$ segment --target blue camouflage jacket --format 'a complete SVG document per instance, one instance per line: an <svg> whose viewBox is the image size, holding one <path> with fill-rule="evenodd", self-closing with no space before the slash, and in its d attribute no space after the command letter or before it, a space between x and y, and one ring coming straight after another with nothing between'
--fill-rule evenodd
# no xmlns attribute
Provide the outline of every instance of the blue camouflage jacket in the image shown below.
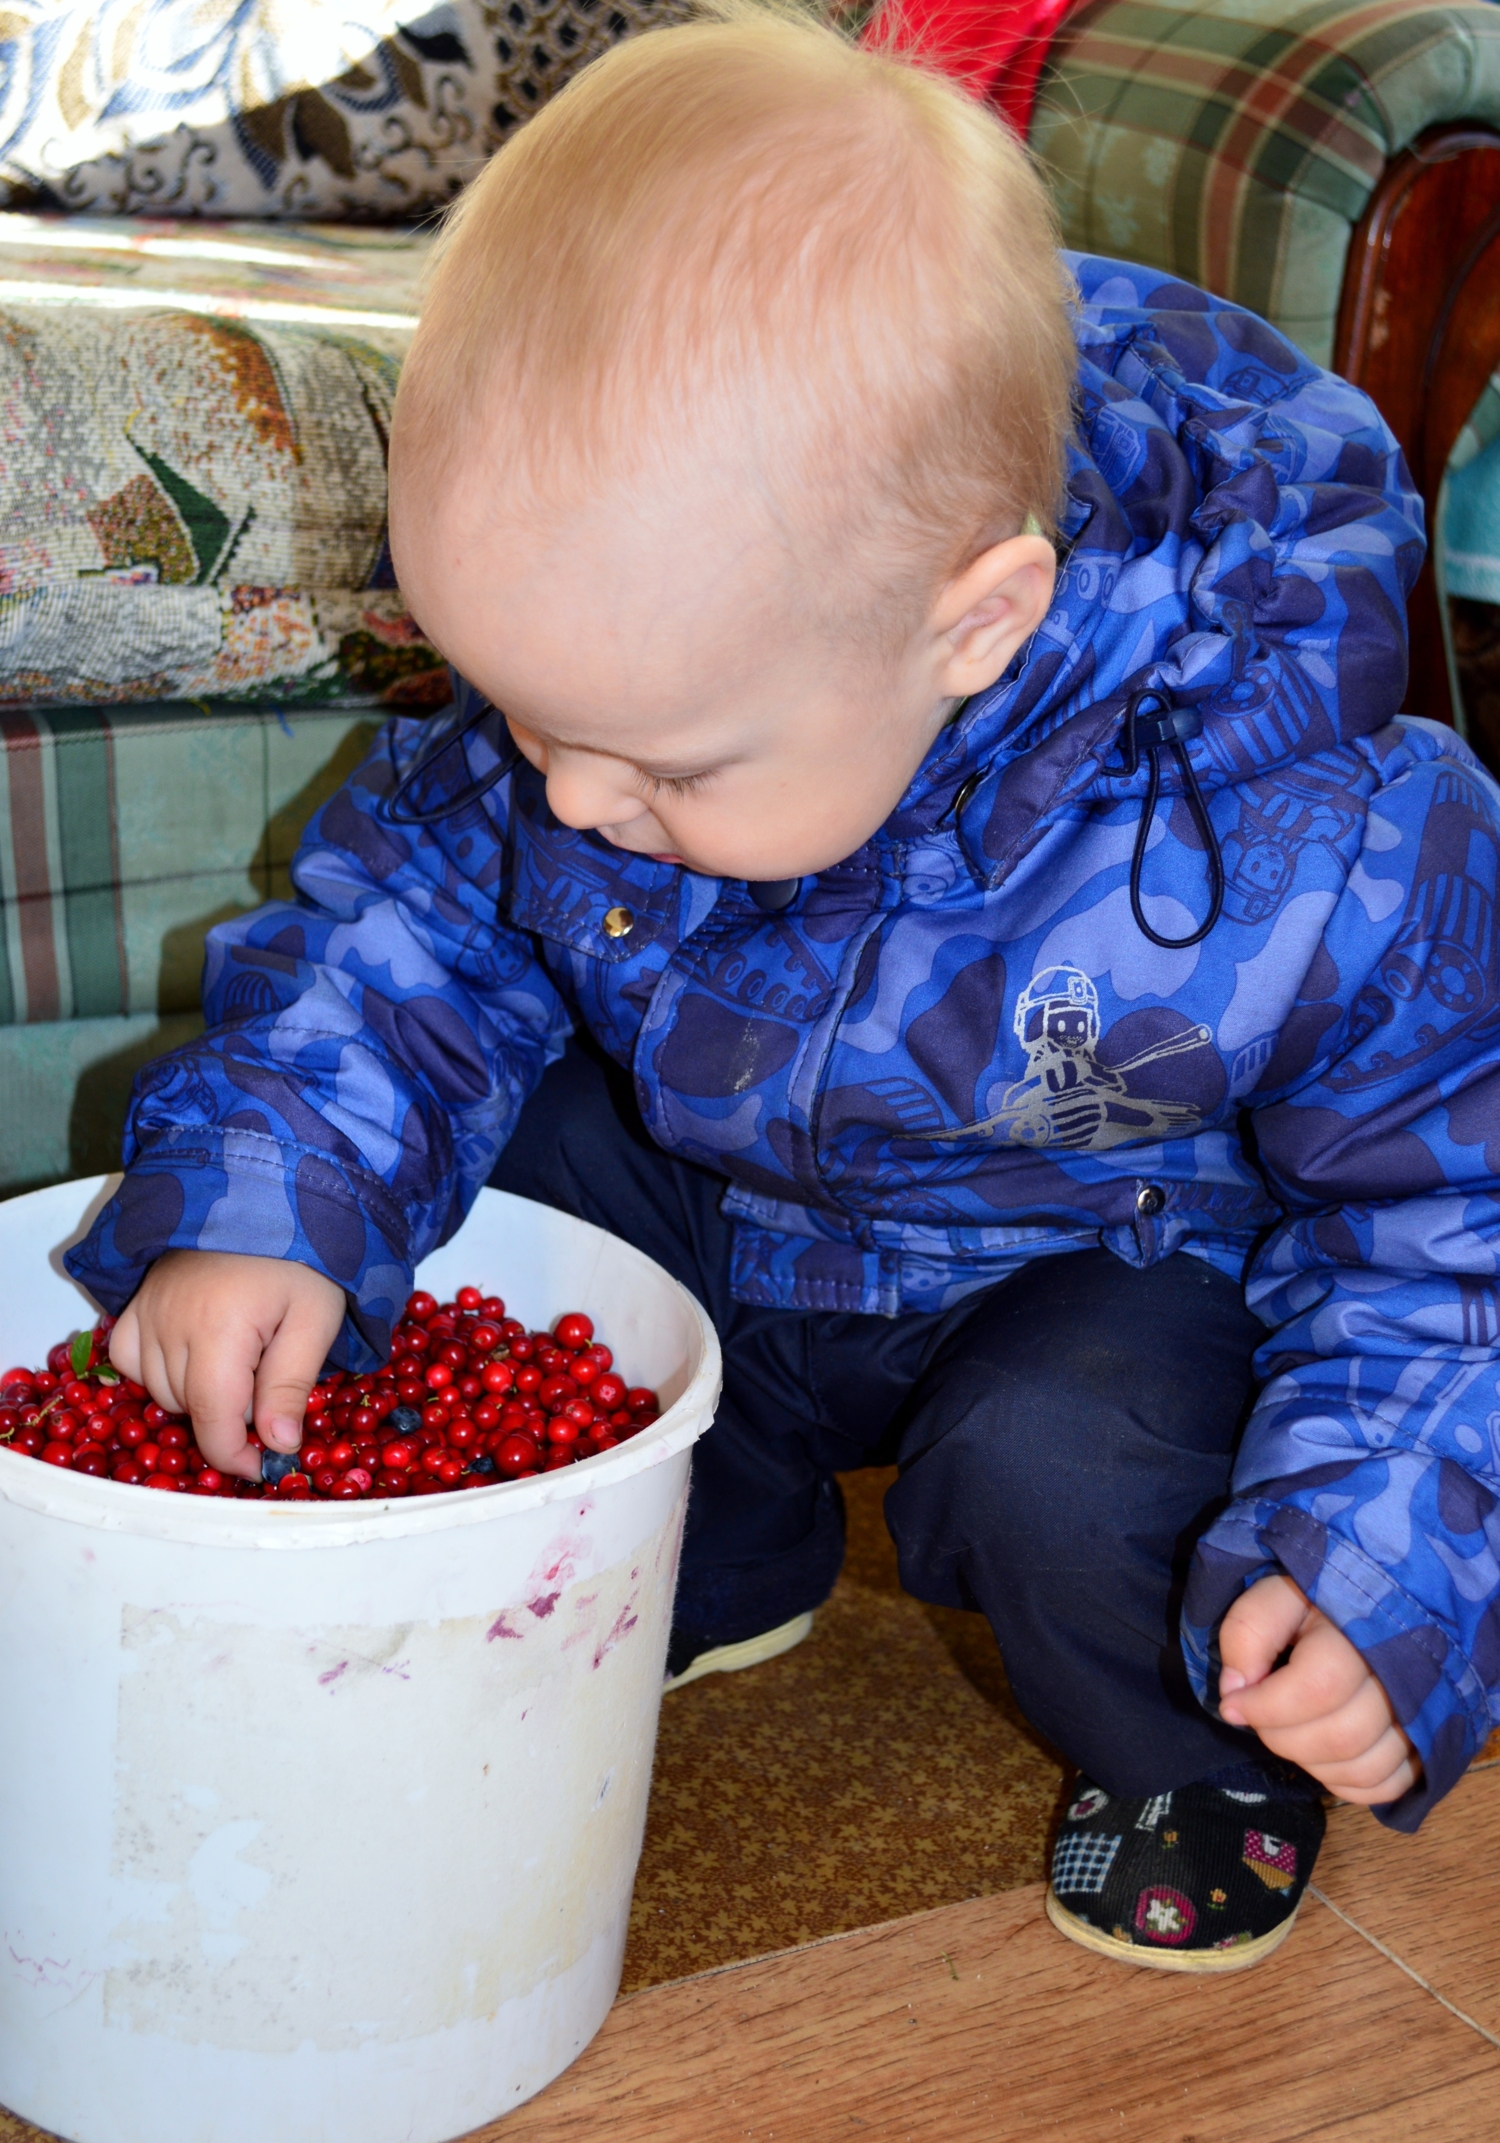
<svg viewBox="0 0 1500 2143"><path fill-rule="evenodd" d="M1100 1243L1136 1266L1181 1251L1239 1278L1268 1329L1230 1506L1199 1546L1184 1621L1189 1663L1209 1703L1215 1628L1242 1585L1284 1569L1371 1661L1423 1757L1425 1782L1384 1815L1407 1829L1454 1783L1500 1713L1500 1394L1497 1365L1500 1121L1496 791L1454 733L1398 717L1406 675L1404 602L1423 556L1421 512L1392 437L1368 401L1247 313L1141 268L1078 258L1079 419L1054 607L1003 679L945 728L889 821L848 860L776 895L635 857L560 825L496 717L461 682L441 754L431 723L398 720L311 825L292 872L297 894L210 933L204 1038L146 1068L136 1085L123 1185L68 1264L104 1304L118 1309L167 1247L195 1246L293 1257L332 1276L351 1301L342 1359L364 1365L382 1348L417 1261L457 1227L547 1064L580 1025L632 1071L647 1124L661 1145L723 1175L741 1300L880 1312L936 1309L1033 1259ZM411 771L425 827L392 821L391 791ZM1222 913L1197 939L1222 868Z"/></svg>

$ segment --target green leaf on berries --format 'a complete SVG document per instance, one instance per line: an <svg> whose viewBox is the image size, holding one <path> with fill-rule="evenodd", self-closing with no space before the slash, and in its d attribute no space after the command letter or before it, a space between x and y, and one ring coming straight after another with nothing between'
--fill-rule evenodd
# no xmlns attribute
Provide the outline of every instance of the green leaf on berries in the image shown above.
<svg viewBox="0 0 1500 2143"><path fill-rule="evenodd" d="M122 1381L120 1375L112 1366L106 1364L96 1368L94 1374L97 1381L106 1386L112 1386L117 1385Z"/></svg>
<svg viewBox="0 0 1500 2143"><path fill-rule="evenodd" d="M92 1331L84 1330L75 1335L71 1344L70 1361L74 1375L81 1378L87 1373L93 1352L94 1338Z"/></svg>

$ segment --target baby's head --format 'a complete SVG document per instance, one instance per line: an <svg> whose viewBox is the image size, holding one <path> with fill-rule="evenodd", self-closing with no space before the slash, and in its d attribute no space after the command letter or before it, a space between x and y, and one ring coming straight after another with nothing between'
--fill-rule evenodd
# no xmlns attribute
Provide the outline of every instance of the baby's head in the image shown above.
<svg viewBox="0 0 1500 2143"><path fill-rule="evenodd" d="M724 0L718 18L628 41L588 69L499 152L465 196L450 226L398 397L392 448L392 538L400 580L415 613L442 652L507 715L521 750L546 773L550 807L564 821L714 875L780 880L822 869L860 847L892 810L956 701L994 682L1046 612L1054 575L1049 530L1059 503L1075 356L1054 227L1042 185L1003 124L949 83L806 21Z"/></svg>

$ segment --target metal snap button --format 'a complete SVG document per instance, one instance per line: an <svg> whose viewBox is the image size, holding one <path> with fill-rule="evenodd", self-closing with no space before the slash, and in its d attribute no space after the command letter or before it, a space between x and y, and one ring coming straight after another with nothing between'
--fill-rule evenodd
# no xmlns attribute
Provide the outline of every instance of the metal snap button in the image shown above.
<svg viewBox="0 0 1500 2143"><path fill-rule="evenodd" d="M1160 1186L1152 1184L1142 1185L1137 1194L1136 1203L1137 1212L1143 1217L1150 1218L1161 1213L1166 1203L1166 1194Z"/></svg>
<svg viewBox="0 0 1500 2143"><path fill-rule="evenodd" d="M604 914L602 926L605 934L613 941L626 937L633 929L635 920L633 913L628 907L617 905L612 907Z"/></svg>

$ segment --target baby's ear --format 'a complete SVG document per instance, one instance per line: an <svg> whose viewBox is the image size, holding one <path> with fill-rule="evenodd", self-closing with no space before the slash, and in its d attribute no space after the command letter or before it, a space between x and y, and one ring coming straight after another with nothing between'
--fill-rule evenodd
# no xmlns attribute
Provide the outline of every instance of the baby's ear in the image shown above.
<svg viewBox="0 0 1500 2143"><path fill-rule="evenodd" d="M940 669L939 690L944 697L967 697L992 685L1047 614L1056 580L1056 560L1051 544L1039 533L1024 532L989 547L943 587L932 612L931 627Z"/></svg>

